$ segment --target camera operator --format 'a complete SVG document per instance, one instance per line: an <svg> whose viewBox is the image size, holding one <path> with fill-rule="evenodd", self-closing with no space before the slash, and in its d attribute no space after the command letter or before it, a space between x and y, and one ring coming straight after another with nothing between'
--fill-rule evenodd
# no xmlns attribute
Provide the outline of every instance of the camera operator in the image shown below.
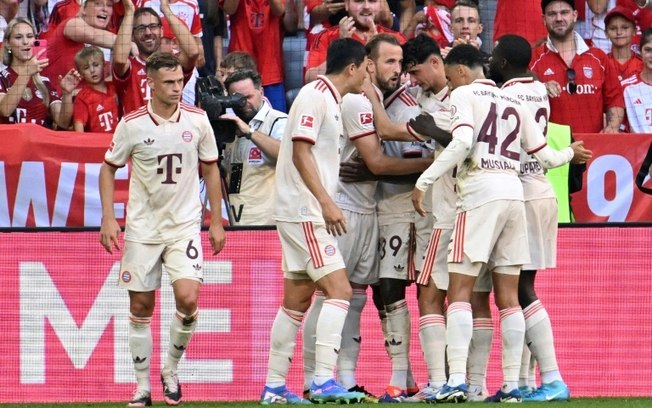
<svg viewBox="0 0 652 408"><path fill-rule="evenodd" d="M234 225L273 225L275 178L275 166L288 115L272 108L268 101L264 98L260 74L251 70L241 70L233 73L227 77L224 84L229 95L241 94L246 98L246 105L233 107L234 114L228 113L221 115L219 119L228 119L236 124L236 138L234 142L227 144L224 150L224 167L227 171L227 179L230 204L229 210Z"/></svg>

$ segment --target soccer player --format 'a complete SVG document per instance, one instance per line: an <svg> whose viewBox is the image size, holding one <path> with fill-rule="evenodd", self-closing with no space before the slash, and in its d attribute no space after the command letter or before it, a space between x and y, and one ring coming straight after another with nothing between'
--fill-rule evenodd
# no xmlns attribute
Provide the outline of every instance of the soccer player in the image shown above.
<svg viewBox="0 0 652 408"><path fill-rule="evenodd" d="M334 201L338 180L341 142L344 136L340 105L344 94L361 92L366 73L367 60L364 46L351 38L333 41L328 51L326 74L302 88L291 108L276 166L276 221L282 249L284 278L284 297L271 329L267 379L261 397L261 404L303 404L308 402L286 389L286 378L294 351L296 334L317 286L326 296L318 318L316 329L315 376L309 391L310 399L320 402L338 401L343 402L359 402L365 397L363 392L351 392L335 381L333 371L336 365L341 343L341 335L352 294L343 259L336 237L347 232L346 218Z"/></svg>
<svg viewBox="0 0 652 408"><path fill-rule="evenodd" d="M205 112L193 106L180 103L184 78L179 60L170 54L157 52L148 57L146 68L153 99L146 105L123 118L118 125L100 171L99 182L103 216L99 240L108 253L120 250L119 239L120 229L113 210L114 179L116 170L131 159L132 166L126 224L124 249L120 266L119 285L129 291L130 304L129 343L138 385L129 406L151 406L150 367L153 340L150 326L155 305L155 292L161 285L162 266L165 265L175 296L176 312L170 325L170 337L168 353L161 374L165 402L169 405L179 405L182 397L177 371L178 363L189 343L198 321L197 301L203 274L203 255L200 237L201 209L198 172L200 167L205 181L211 210L211 224L208 233L214 256L224 247L226 236L222 226L220 174L217 164L218 152L213 132Z"/></svg>
<svg viewBox="0 0 652 408"><path fill-rule="evenodd" d="M447 383L436 394L436 401L463 401L467 400L466 370L468 351L473 331L470 299L476 279L485 271L491 272L497 305L500 311L503 343L503 387L488 401L519 402L522 398L517 386L525 329L524 317L518 301L518 282L521 265L529 262L522 186L518 176L520 153L519 147L536 156L546 168L558 166L571 160L586 161L591 155L578 141L560 153L549 148L530 114L524 109L519 101L502 93L493 82L484 78L481 53L472 45L463 44L452 48L445 60L445 71L451 87L451 115L453 140L419 179L413 192L413 205L423 215L422 201L427 187L463 160L457 171L458 208L448 260L449 278L446 340L450 375Z"/></svg>
<svg viewBox="0 0 652 408"><path fill-rule="evenodd" d="M519 302L523 310L526 328L525 337L527 346L532 353L539 366L542 384L536 391L523 394L523 401L538 401L569 400L570 393L560 374L555 352L552 328L546 309L538 298L534 286L537 270L554 268L556 263L557 213L557 200L552 186L545 175L544 170L536 159L522 151L520 177L523 187L527 225L527 233L531 262L522 266L519 282ZM528 71L531 55L531 48L527 40L519 36L507 35L501 37L493 51L491 67L492 78L499 82L504 82L502 89L506 94L521 101L527 101L523 104L531 113L537 122L541 131L545 134L550 110L546 88L541 82L533 80ZM519 386L526 387L527 383Z"/></svg>

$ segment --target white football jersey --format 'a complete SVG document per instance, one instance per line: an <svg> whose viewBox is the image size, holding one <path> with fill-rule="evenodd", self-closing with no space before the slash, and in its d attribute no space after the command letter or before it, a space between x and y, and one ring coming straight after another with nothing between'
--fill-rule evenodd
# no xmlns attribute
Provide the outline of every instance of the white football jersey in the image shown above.
<svg viewBox="0 0 652 408"><path fill-rule="evenodd" d="M104 157L105 162L114 167L123 167L131 157L131 170L125 234L126 240L144 243L160 243L173 242L196 234L200 228L202 204L200 199L198 162L217 163L218 152L213 131L205 112L199 108L181 103L175 113L168 120L155 115L149 103L122 118L117 127L110 146Z"/></svg>
<svg viewBox="0 0 652 408"><path fill-rule="evenodd" d="M623 82L627 120L629 124L631 133L652 133L652 85L642 80L639 74L629 80Z"/></svg>
<svg viewBox="0 0 652 408"><path fill-rule="evenodd" d="M338 183L341 142L343 138L343 129L340 108L342 97L327 77L319 75L319 78L303 87L292 104L281 145L276 167L276 189L275 212L277 221L294 222L309 222L324 223L321 206L306 185L293 163L292 152L294 141L303 141L313 144L312 153L321 183L331 197L335 197Z"/></svg>
<svg viewBox="0 0 652 408"><path fill-rule="evenodd" d="M544 135L546 134L548 119L549 119L550 109L547 92L544 84L531 78L527 77L525 78L514 78L505 82L501 89L507 94L517 99L522 102L524 107L528 109ZM556 196L552 186L545 175L544 167L532 156L521 150L520 177L523 186L524 198L526 201L535 199L550 198L555 198Z"/></svg>
<svg viewBox="0 0 652 408"><path fill-rule="evenodd" d="M472 132L471 150L457 172L457 189L460 209L464 212L495 200L523 200L523 188L519 178L520 168L520 151L521 147L530 155L546 146L545 138L531 115L518 98L508 95L497 87L492 80L482 79L455 89L451 94L451 122L453 137L466 137Z"/></svg>

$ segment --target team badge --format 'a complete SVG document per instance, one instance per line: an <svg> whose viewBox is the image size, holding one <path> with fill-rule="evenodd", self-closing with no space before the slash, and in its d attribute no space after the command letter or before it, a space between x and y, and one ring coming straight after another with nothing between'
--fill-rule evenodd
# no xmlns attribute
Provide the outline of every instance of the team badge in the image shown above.
<svg viewBox="0 0 652 408"><path fill-rule="evenodd" d="M360 125L368 125L373 123L373 114L370 112L361 112L363 113L359 113L359 121Z"/></svg>
<svg viewBox="0 0 652 408"><path fill-rule="evenodd" d="M313 129L314 117L310 115L305 115L305 114L300 117L299 128L308 129Z"/></svg>
<svg viewBox="0 0 652 408"><path fill-rule="evenodd" d="M336 251L335 247L332 245L327 245L324 249L324 253L329 256L331 256L335 255Z"/></svg>
<svg viewBox="0 0 652 408"><path fill-rule="evenodd" d="M184 141L187 142L191 142L193 138L193 136L191 132L189 131L184 131L181 136Z"/></svg>
<svg viewBox="0 0 652 408"><path fill-rule="evenodd" d="M123 271L121 277L122 281L126 283L128 283L130 282L132 277L130 272L128 271Z"/></svg>
<svg viewBox="0 0 652 408"><path fill-rule="evenodd" d="M591 67L584 66L583 68L583 72L585 77L591 79L593 75L593 71Z"/></svg>

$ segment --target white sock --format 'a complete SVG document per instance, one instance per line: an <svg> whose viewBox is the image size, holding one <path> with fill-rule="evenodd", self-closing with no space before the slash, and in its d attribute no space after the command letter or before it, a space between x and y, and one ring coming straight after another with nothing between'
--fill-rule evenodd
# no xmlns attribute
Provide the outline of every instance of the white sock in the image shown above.
<svg viewBox="0 0 652 408"><path fill-rule="evenodd" d="M519 387L529 387L529 382L530 362L532 355L527 345L524 345L521 360L521 364L519 374L519 379L518 383Z"/></svg>
<svg viewBox="0 0 652 408"><path fill-rule="evenodd" d="M487 365L489 362L489 353L491 353L491 346L494 336L494 325L493 320L489 317L479 317L473 320L473 335L469 349L469 357L467 363L469 390L481 394L485 388L487 373Z"/></svg>
<svg viewBox="0 0 652 408"><path fill-rule="evenodd" d="M150 364L152 352L152 344L151 323L152 317L137 317L130 313L128 336L128 342L134 365L136 380L138 389L147 390L151 390L150 381Z"/></svg>
<svg viewBox="0 0 652 408"><path fill-rule="evenodd" d="M358 288L354 288L348 313L342 331L342 338L339 356L337 363L337 376L339 381L345 388L349 389L353 387L357 384L355 374L361 345L360 326L361 314L367 300L366 290Z"/></svg>
<svg viewBox="0 0 652 408"><path fill-rule="evenodd" d="M447 322L446 337L449 367L449 377L448 384L451 386L457 386L466 382L466 369L469 347L473 333L473 320L471 308L471 304L466 302L455 302L449 305L446 318Z"/></svg>
<svg viewBox="0 0 652 408"><path fill-rule="evenodd" d="M402 390L406 390L407 386L407 373L409 365L410 329L410 319L406 299L401 300L385 306L388 323L388 348L392 363L392 373L389 385L397 387Z"/></svg>
<svg viewBox="0 0 652 408"><path fill-rule="evenodd" d="M305 317L303 327L303 351L304 379L304 390L309 390L314 377L315 365L315 344L317 321L325 299L323 292L317 290L312 304Z"/></svg>
<svg viewBox="0 0 652 408"><path fill-rule="evenodd" d="M338 299L328 299L325 300L317 322L315 349L315 376L314 381L317 385L321 385L333 377L341 345L341 334L349 307L349 301Z"/></svg>
<svg viewBox="0 0 652 408"><path fill-rule="evenodd" d="M388 335L388 324L386 312L383 310L379 310L378 313L380 321L384 342L384 348L387 355L390 359L391 361L391 357L389 352Z"/></svg>
<svg viewBox="0 0 652 408"><path fill-rule="evenodd" d="M265 384L269 387L277 387L285 384L286 378L295 349L296 336L302 321L304 313L296 311L288 310L281 306L278 311L272 326L270 337L270 347L268 363L268 370Z"/></svg>
<svg viewBox="0 0 652 408"><path fill-rule="evenodd" d="M437 388L441 387L446 381L445 365L446 363L446 325L444 315L429 314L419 317L419 337L426 365L428 369L428 377L429 383L432 387Z"/></svg>
<svg viewBox="0 0 652 408"><path fill-rule="evenodd" d="M178 367L178 363L187 347L194 332L197 325L198 309L190 315L186 315L176 310L175 316L170 325L170 338L167 357L165 362L164 369L172 370L176 371Z"/></svg>
<svg viewBox="0 0 652 408"><path fill-rule="evenodd" d="M523 312L525 316L526 337L526 341L539 366L542 383L546 384L557 380L563 381L558 367L551 324L548 314L545 308L539 300L537 300L528 306Z"/></svg>
<svg viewBox="0 0 652 408"><path fill-rule="evenodd" d="M502 339L502 355L503 383L508 386L508 391L518 387L518 383L521 359L524 344L525 326L524 316L520 306L516 306L500 310L500 320Z"/></svg>

